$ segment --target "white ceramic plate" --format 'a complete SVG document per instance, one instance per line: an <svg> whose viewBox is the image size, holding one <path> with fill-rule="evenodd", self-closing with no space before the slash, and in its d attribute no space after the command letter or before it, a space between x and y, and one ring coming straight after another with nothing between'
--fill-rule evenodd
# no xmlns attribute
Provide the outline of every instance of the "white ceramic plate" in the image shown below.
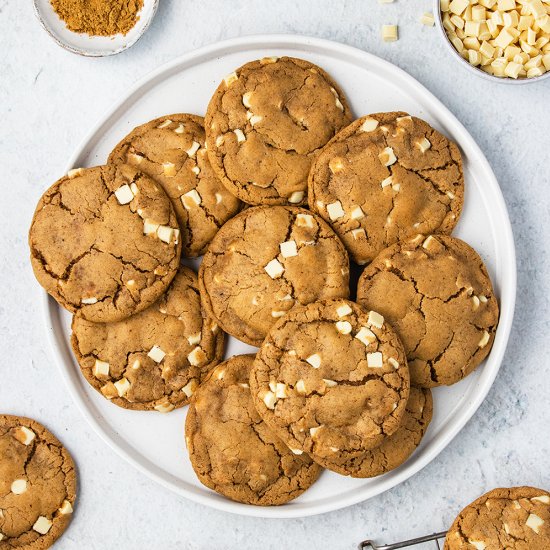
<svg viewBox="0 0 550 550"><path fill-rule="evenodd" d="M51 37L63 48L80 55L92 57L97 57L113 55L122 52L136 43L146 31L154 17L158 6L158 0L144 0L142 9L139 13L139 18L134 27L125 35L118 34L112 37L91 36L70 31L54 10L49 0L33 0L34 11L42 26Z"/></svg>
<svg viewBox="0 0 550 550"><path fill-rule="evenodd" d="M183 428L186 410L178 410L165 415L152 412L126 411L110 403L89 386L82 376L69 350L70 316L50 298L45 299L46 322L55 357L72 396L85 417L109 445L134 466L163 485L185 497L225 511L263 517L298 517L335 510L367 499L403 482L435 458L472 416L487 394L498 371L506 346L512 322L516 285L515 251L510 223L498 183L482 152L463 126L434 96L403 71L385 61L352 47L318 39L293 36L261 36L239 38L212 45L183 56L160 68L139 82L125 98L112 108L93 129L71 158L66 168L103 164L115 144L135 126L161 115L177 112L204 113L210 97L223 77L247 61L271 55L289 55L307 59L327 70L341 86L357 116L378 111L403 110L424 118L459 144L463 152L466 183L466 199L462 217L455 234L472 244L479 252L488 266L501 305L501 317L492 352L482 367L465 380L449 388L438 388L434 391L435 405L434 419L419 449L403 466L383 476L368 480L351 479L326 471L314 486L293 502L280 507L262 508L232 502L203 487L194 474L185 449ZM226 356L255 349L230 338Z"/></svg>

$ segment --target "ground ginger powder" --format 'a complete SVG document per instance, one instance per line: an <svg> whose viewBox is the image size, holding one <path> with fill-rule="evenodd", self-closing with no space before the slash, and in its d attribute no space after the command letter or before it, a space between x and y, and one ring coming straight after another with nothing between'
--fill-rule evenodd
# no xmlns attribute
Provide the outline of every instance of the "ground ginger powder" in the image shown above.
<svg viewBox="0 0 550 550"><path fill-rule="evenodd" d="M58 15L66 24L67 28L73 32L89 34L91 36L112 36L118 34L126 35L134 26L139 18L138 14L143 5L143 0L49 0Z"/></svg>

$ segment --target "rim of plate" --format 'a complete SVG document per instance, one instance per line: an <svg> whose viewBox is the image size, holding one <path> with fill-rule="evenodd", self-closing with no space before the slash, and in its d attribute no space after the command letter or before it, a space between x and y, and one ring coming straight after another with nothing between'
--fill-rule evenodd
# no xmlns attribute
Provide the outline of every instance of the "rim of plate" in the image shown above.
<svg viewBox="0 0 550 550"><path fill-rule="evenodd" d="M33 9L36 16L42 27L51 38L55 41L57 45L72 53L86 57L106 57L118 54L128 49L137 43L146 32L155 17L158 8L159 0L152 0L152 5L150 15L140 31L132 40L115 49L102 52L94 51L76 47L60 39L51 29L47 24L41 14L38 5L38 0L33 0Z"/></svg>
<svg viewBox="0 0 550 550"><path fill-rule="evenodd" d="M367 59L370 66L391 70L407 85L409 90L428 98L441 120L451 123L460 144L468 146L468 156L490 176L484 183L484 189L490 189L491 199L498 222L498 229L505 244L496 251L496 263L500 270L500 318L493 346L479 377L477 394L462 407L461 414L450 419L437 439L430 442L416 460L407 462L397 470L380 477L377 487L353 489L335 498L317 503L291 504L273 507L261 507L238 503L227 499L218 499L215 493L210 495L193 486L183 487L179 479L161 469L143 457L134 457L130 445L115 439L117 435L112 427L93 415L86 403L89 399L78 387L80 373L67 367L61 349L68 346L59 328L59 305L44 292L42 302L44 318L51 350L67 387L78 408L97 434L118 454L138 470L168 489L193 501L221 511L250 516L270 518L291 518L311 516L336 510L367 500L396 486L414 475L432 461L452 440L471 418L484 400L498 373L506 348L513 320L516 295L516 259L512 228L503 196L494 173L478 145L462 124L434 95L408 73L387 61L354 47L324 39L299 35L267 34L235 38L208 45L178 57L162 65L136 82L126 96L115 103L83 139L69 160L66 171L72 168L75 162L95 136L117 111L150 83L162 75L169 76L177 67L193 66L216 57L249 49L285 48L331 55L338 54L358 64Z"/></svg>

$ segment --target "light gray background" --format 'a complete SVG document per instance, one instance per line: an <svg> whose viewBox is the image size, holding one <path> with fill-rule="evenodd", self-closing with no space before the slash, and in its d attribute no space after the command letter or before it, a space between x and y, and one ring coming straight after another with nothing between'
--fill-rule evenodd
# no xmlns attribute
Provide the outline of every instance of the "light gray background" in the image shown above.
<svg viewBox="0 0 550 550"><path fill-rule="evenodd" d="M526 484L550 488L549 419L550 368L548 358L550 271L548 229L550 218L550 82L513 87L483 81L457 65L444 48L436 30L421 26L417 18L432 7L431 0L398 0L394 4L381 6L374 0L286 0L266 1L161 0L158 14L148 33L133 49L112 58L85 59L63 51L46 35L33 15L30 0L0 0L0 254L0 412L31 416L44 423L65 442L78 464L80 481L79 500L71 526L55 548L185 549L310 548L350 549L367 535L385 542L446 528L462 506L492 487ZM177 497L131 468L101 441L77 412L49 355L41 314L39 289L30 269L26 239L33 210L42 191L58 178L72 151L103 112L138 79L157 66L195 48L229 37L261 33L297 33L341 41L379 55L408 71L440 98L473 134L495 170L511 214L518 254L519 283L516 318L503 367L486 401L466 427L437 459L407 482L363 504L321 516L294 520L263 520L224 514ZM400 23L400 41L392 44L381 43L379 29L382 23Z"/></svg>

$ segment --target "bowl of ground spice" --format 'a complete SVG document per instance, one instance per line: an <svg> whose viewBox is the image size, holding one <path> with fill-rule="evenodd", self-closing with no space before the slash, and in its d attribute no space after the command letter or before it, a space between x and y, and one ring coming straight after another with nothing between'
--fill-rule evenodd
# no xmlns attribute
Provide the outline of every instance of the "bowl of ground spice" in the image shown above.
<svg viewBox="0 0 550 550"><path fill-rule="evenodd" d="M135 44L148 28L155 15L158 5L158 0L34 0L35 12L42 26L59 45L71 52L86 56L95 57L112 55L122 52Z"/></svg>

